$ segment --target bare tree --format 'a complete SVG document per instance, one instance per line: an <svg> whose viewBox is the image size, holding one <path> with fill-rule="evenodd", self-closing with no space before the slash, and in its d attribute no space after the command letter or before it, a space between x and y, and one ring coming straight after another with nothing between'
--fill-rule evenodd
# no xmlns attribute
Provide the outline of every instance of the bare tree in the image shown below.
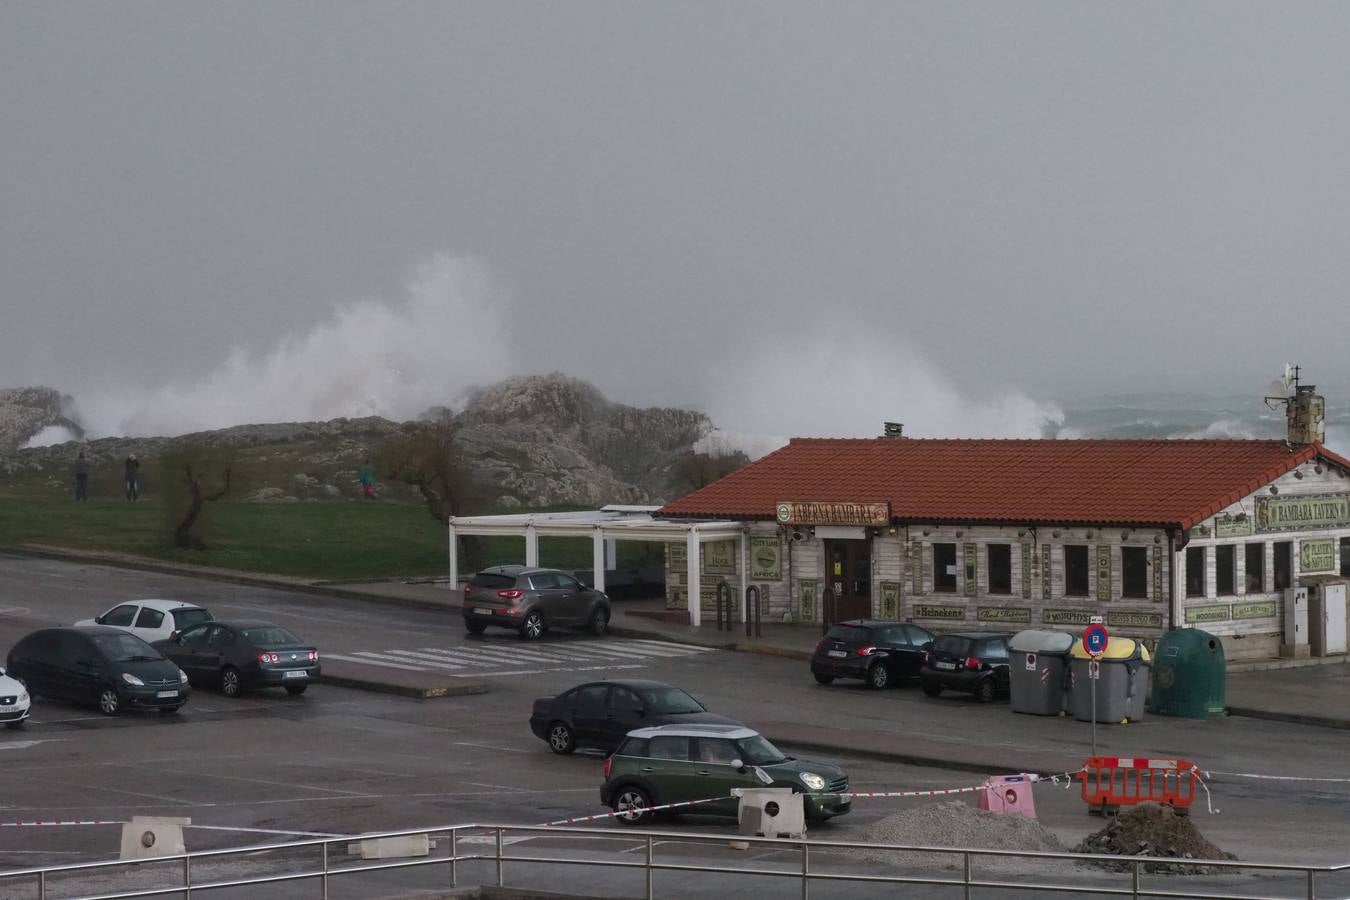
<svg viewBox="0 0 1350 900"><path fill-rule="evenodd" d="M199 534L194 531L205 504L217 501L226 495L230 487L231 469L228 465L224 465L220 489L210 492L203 486L206 475L203 467L194 468L193 462L181 462L183 481L187 489L188 509L176 526L174 533L175 544L180 547L190 549L206 549L206 544Z"/></svg>
<svg viewBox="0 0 1350 900"><path fill-rule="evenodd" d="M737 450L726 450L717 453L697 452L691 450L680 455L673 464L671 481L673 489L683 492L690 492L703 488L750 463L749 457L744 452Z"/></svg>
<svg viewBox="0 0 1350 900"><path fill-rule="evenodd" d="M400 433L386 441L381 453L381 466L387 477L416 487L424 500L431 517L441 524L448 524L449 517L460 513L469 497L469 478L457 440L458 426L451 414L443 412L433 418L404 424Z"/></svg>

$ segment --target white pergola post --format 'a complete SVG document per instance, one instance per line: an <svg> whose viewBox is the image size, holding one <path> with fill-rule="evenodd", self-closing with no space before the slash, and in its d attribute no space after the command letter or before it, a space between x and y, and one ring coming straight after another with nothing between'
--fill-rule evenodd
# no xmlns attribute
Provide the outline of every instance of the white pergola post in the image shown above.
<svg viewBox="0 0 1350 900"><path fill-rule="evenodd" d="M528 524L525 530L525 566L538 566L539 562L538 545L538 535L534 524Z"/></svg>
<svg viewBox="0 0 1350 900"><path fill-rule="evenodd" d="M604 561L606 569L613 570L618 569L617 562L617 539L613 538L609 538L604 541L605 547Z"/></svg>
<svg viewBox="0 0 1350 900"><path fill-rule="evenodd" d="M701 559L699 535L695 528L691 527L688 532L686 540L688 603L689 622L691 626L698 628L701 624L701 586L700 581Z"/></svg>
<svg viewBox="0 0 1350 900"><path fill-rule="evenodd" d="M456 591L459 587L458 581L459 577L458 566L457 541L456 529L452 518L448 526L449 573L451 591Z"/></svg>
<svg viewBox="0 0 1350 900"><path fill-rule="evenodd" d="M603 593L605 589L606 559L606 545L614 542L605 540L602 528L596 527L592 538L593 550L593 586L595 590Z"/></svg>
<svg viewBox="0 0 1350 900"><path fill-rule="evenodd" d="M746 533L742 531L739 536L740 566L740 599L738 604L740 612L740 617L739 621L743 623L747 621L748 611L748 601L747 597L748 583L748 542Z"/></svg>

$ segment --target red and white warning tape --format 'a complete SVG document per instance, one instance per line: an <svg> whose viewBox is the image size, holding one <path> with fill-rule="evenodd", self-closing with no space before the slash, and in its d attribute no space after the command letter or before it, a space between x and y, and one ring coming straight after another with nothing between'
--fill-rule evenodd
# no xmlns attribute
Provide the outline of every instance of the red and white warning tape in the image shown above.
<svg viewBox="0 0 1350 900"><path fill-rule="evenodd" d="M976 792L984 790L985 784L975 786L947 789L906 791L870 792L845 792L837 796L852 798L889 798L943 796ZM819 794L815 796L835 796L827 794Z"/></svg>
<svg viewBox="0 0 1350 900"><path fill-rule="evenodd" d="M721 800L733 799L729 796L722 796L690 801L644 807L638 810L620 810L607 813L573 818L544 823L541 827L549 827L593 821L628 815L632 813L639 812L646 814L672 809L704 804Z"/></svg>
<svg viewBox="0 0 1350 900"><path fill-rule="evenodd" d="M88 820L71 820L67 821L40 821L0 822L0 828L29 827L83 826L123 825L127 823L120 821Z"/></svg>
<svg viewBox="0 0 1350 900"><path fill-rule="evenodd" d="M1264 780L1327 783L1350 784L1350 778L1342 777L1323 777L1301 776L1269 775L1250 773L1225 772L1221 771L1195 769L1205 778L1216 776Z"/></svg>

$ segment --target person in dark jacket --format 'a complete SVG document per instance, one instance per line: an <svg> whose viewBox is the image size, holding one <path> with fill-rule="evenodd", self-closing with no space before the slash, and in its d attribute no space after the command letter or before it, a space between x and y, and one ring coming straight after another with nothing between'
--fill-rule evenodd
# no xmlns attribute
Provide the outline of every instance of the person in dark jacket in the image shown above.
<svg viewBox="0 0 1350 900"><path fill-rule="evenodd" d="M139 491L139 484L138 475L140 464L135 454L129 454L125 461L125 479L126 497L128 501L134 501L138 499Z"/></svg>
<svg viewBox="0 0 1350 900"><path fill-rule="evenodd" d="M75 475L75 500L80 501L88 501L88 483L89 465L82 450L77 456L74 467Z"/></svg>

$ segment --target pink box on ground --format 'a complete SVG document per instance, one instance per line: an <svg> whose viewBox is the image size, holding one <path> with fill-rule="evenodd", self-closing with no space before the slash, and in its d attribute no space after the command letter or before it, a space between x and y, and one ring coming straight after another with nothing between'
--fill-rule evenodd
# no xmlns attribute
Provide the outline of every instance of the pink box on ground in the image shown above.
<svg viewBox="0 0 1350 900"><path fill-rule="evenodd" d="M1021 814L1036 819L1033 792L1035 776L1027 775L992 777L978 794L978 804L980 809L996 813Z"/></svg>

